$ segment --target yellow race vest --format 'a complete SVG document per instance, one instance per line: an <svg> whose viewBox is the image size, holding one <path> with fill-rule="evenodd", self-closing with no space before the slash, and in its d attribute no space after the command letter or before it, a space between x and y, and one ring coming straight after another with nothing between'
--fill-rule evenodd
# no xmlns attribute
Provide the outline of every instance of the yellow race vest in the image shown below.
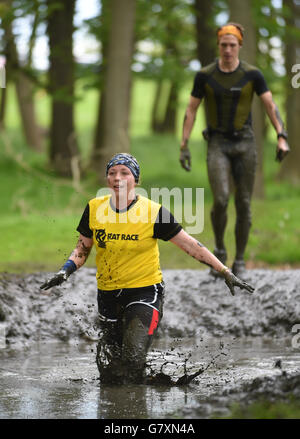
<svg viewBox="0 0 300 439"><path fill-rule="evenodd" d="M126 288L134 288L148 286L162 281L162 276L159 259L159 252L157 239L153 238L154 226L161 205L139 195L136 203L125 212L117 212L111 207L110 202L111 195L92 199L89 203L90 216L88 225L93 232L93 238L96 250L97 280L98 288L104 290L112 290Z"/></svg>

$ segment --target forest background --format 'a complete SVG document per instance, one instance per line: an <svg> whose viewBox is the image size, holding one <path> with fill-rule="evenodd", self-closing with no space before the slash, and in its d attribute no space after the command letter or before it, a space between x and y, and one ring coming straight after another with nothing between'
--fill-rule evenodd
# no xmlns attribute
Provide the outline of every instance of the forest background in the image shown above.
<svg viewBox="0 0 300 439"><path fill-rule="evenodd" d="M56 271L69 255L77 240L76 228L86 204L104 184L105 163L115 152L128 151L138 158L142 172L141 187L149 192L153 188L204 188L204 229L194 236L213 251L214 242L210 219L212 199L206 172L206 144L201 134L205 126L204 115L201 107L191 138L192 170L188 174L179 164L179 147L184 113L190 94L195 73L217 57L216 28L229 20L239 22L245 27L245 38L240 58L260 67L288 128L291 152L281 165L275 162L276 136L257 98L253 105L253 119L259 158L252 209L252 227L246 255L248 267L299 267L300 261L300 165L300 90L300 0L218 0L95 0L90 16L77 24L75 18L79 0L1 0L0 5L0 65L2 76L0 107L0 190L1 225L0 272ZM160 242L162 268L206 268L168 243ZM234 258L234 204L231 198L226 239L230 260ZM75 50L75 34L81 30L87 42L85 57L77 56ZM41 36L47 41L46 57L39 49ZM91 254L87 266L94 266L94 258Z"/></svg>

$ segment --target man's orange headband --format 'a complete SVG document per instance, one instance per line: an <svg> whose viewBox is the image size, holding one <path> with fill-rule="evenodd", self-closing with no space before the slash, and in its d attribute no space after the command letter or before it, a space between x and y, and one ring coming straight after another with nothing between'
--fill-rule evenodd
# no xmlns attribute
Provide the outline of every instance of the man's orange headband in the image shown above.
<svg viewBox="0 0 300 439"><path fill-rule="evenodd" d="M237 37L240 44L242 44L243 38L242 34L238 28L233 25L225 25L217 32L218 39L222 36L226 35L227 34L231 34Z"/></svg>

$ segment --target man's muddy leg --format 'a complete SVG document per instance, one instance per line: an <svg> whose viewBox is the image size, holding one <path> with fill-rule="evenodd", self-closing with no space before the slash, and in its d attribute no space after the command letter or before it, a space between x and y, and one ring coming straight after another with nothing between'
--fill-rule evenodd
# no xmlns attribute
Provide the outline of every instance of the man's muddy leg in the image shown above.
<svg viewBox="0 0 300 439"><path fill-rule="evenodd" d="M227 222L227 209L230 192L230 167L231 167L229 158L223 153L221 146L218 142L222 141L217 137L213 137L209 143L208 147L207 162L207 167L209 180L213 196L213 206L211 212L211 218L215 239L215 248L214 253L225 265L226 263L227 255L224 240L224 235Z"/></svg>
<svg viewBox="0 0 300 439"><path fill-rule="evenodd" d="M233 175L236 187L235 199L236 215L235 235L236 245L236 253L234 262L232 268L234 274L242 278L246 273L244 258L245 249L247 245L252 221L251 220L251 200L255 178L256 158L256 151L252 144L249 144L244 154L235 158L233 161Z"/></svg>

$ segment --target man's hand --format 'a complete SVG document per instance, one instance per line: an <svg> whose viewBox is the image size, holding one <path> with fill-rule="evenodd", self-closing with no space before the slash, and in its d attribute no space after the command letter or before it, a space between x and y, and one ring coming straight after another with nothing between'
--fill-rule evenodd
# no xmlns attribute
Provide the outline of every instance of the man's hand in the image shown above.
<svg viewBox="0 0 300 439"><path fill-rule="evenodd" d="M230 270L226 270L224 274L225 280L225 282L233 296L235 295L234 288L234 287L238 287L245 290L250 293L253 293L255 289L251 286L234 275Z"/></svg>
<svg viewBox="0 0 300 439"><path fill-rule="evenodd" d="M289 146L287 142L283 137L279 137L277 146L276 155L276 161L281 162L286 156L290 151L290 150Z"/></svg>
<svg viewBox="0 0 300 439"><path fill-rule="evenodd" d="M186 171L190 171L191 169L191 155L188 147L187 147L180 149L180 161L181 165Z"/></svg>
<svg viewBox="0 0 300 439"><path fill-rule="evenodd" d="M66 271L62 270L61 270L50 279L40 286L40 289L48 290L54 286L56 286L60 285L65 281L67 280L69 276L68 275Z"/></svg>

